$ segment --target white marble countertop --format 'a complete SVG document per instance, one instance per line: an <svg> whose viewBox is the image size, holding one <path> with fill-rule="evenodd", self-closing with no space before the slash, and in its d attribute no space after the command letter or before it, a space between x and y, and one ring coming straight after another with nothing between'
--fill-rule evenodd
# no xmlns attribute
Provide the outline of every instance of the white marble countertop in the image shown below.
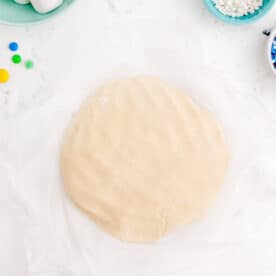
<svg viewBox="0 0 276 276"><path fill-rule="evenodd" d="M11 276L104 276L117 275L172 276L231 275L276 276L275 254L276 250L276 127L276 76L272 75L266 60L265 46L267 38L262 35L263 29L276 26L276 8L266 17L253 25L240 27L227 25L218 21L209 14L200 0L101 0L80 0L61 16L40 25L24 27L0 26L0 67L8 68L11 74L10 82L0 86L0 212L2 220L0 231L0 262L0 274ZM215 113L225 129L232 153L232 163L228 179L220 200L205 220L174 233L158 243L144 246L121 244L102 233L70 204L63 194L58 167L58 150L63 131L71 117L90 90L105 80L137 74L142 75L148 74L158 76L186 89L200 104L204 105ZM7 44L13 40L19 41L22 59L32 58L36 68L28 72L23 66L11 64Z"/></svg>

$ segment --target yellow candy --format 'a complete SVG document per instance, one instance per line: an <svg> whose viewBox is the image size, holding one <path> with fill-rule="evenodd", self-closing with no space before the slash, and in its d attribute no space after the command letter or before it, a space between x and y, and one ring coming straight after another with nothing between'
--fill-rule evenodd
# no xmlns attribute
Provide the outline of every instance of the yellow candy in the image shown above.
<svg viewBox="0 0 276 276"><path fill-rule="evenodd" d="M0 69L0 83L4 83L8 81L9 79L9 72L5 69Z"/></svg>

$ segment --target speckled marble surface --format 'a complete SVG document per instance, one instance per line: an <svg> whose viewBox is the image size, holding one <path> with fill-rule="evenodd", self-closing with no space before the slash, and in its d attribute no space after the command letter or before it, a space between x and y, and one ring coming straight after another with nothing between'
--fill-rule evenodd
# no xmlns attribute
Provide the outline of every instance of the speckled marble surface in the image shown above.
<svg viewBox="0 0 276 276"><path fill-rule="evenodd" d="M0 86L0 209L3 226L0 231L0 243L11 245L0 247L0 274L27 276L102 276L119 275L174 276L229 275L274 276L276 272L275 256L276 248L276 128L276 77L271 74L267 63L265 50L266 38L262 34L262 30L276 25L276 8L264 19L252 25L240 27L226 25L212 18L200 0L131 0L79 0L64 14L48 22L35 26L21 27L0 26L0 64L11 71L10 83ZM106 80L138 74L143 75L148 74L158 76L183 88L198 102L211 110L217 117L225 130L232 154L232 163L227 180L218 203L204 220L173 233L159 242L151 245L132 245L120 243L102 233L70 204L64 195L59 174L58 161L59 145L63 131L80 104L94 87ZM36 67L31 71L10 63L7 45L13 39L20 43L22 57L34 59Z"/></svg>

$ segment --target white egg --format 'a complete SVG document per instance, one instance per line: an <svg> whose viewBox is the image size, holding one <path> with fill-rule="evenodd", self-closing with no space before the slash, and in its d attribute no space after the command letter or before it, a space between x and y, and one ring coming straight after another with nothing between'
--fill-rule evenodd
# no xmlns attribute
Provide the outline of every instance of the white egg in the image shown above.
<svg viewBox="0 0 276 276"><path fill-rule="evenodd" d="M30 3L30 0L14 0L16 3L21 4L26 4Z"/></svg>
<svg viewBox="0 0 276 276"><path fill-rule="evenodd" d="M64 0L31 0L31 3L36 11L40 13L47 13L57 8L61 5L62 5L63 1Z"/></svg>

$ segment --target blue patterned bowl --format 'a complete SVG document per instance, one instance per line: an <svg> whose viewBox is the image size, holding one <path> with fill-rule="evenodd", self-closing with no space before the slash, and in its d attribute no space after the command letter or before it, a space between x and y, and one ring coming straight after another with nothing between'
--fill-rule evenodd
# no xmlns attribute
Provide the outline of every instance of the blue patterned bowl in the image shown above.
<svg viewBox="0 0 276 276"><path fill-rule="evenodd" d="M276 73L276 29L275 29L270 32L270 36L268 41L267 50L267 54L269 63L272 70L275 75Z"/></svg>

